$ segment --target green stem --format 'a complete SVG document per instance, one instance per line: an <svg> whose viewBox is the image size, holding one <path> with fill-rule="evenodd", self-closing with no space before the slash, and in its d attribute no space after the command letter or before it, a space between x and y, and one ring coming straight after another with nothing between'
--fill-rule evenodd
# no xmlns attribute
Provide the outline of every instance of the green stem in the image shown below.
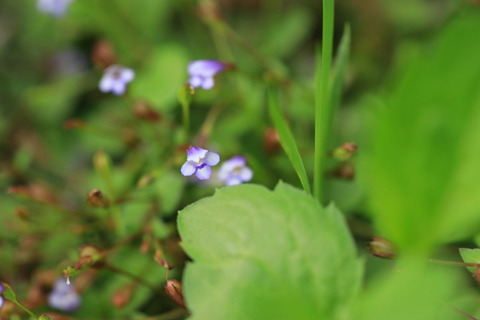
<svg viewBox="0 0 480 320"><path fill-rule="evenodd" d="M147 282L142 278L127 271L122 269L120 269L110 264L105 264L105 268L111 271L124 276L131 279L137 283L142 285L150 289L155 292L159 291L154 286Z"/></svg>
<svg viewBox="0 0 480 320"><path fill-rule="evenodd" d="M480 268L480 264L478 263L472 263L460 262L443 260L433 259L428 260L433 263L448 265L458 266L465 267L471 267Z"/></svg>
<svg viewBox="0 0 480 320"><path fill-rule="evenodd" d="M16 300L9 300L11 301L16 304L16 305L22 309L32 317L32 319L37 319L37 316L31 311L22 304Z"/></svg>
<svg viewBox="0 0 480 320"><path fill-rule="evenodd" d="M316 55L315 90L315 144L314 167L314 195L321 203L323 194L323 172L325 164L328 137L330 129L330 120L332 117L332 105L330 99L330 74L332 58L333 44L334 10L334 0L323 0L323 20L322 45L321 64L319 57L319 49Z"/></svg>
<svg viewBox="0 0 480 320"><path fill-rule="evenodd" d="M182 107L183 121L184 137L184 141L188 141L189 134L190 120L190 103L186 101L185 101L181 103Z"/></svg>

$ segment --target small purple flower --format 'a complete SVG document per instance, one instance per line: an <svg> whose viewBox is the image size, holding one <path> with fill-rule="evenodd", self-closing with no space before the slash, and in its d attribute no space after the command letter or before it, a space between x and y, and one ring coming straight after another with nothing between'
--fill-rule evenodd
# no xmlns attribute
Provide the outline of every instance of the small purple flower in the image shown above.
<svg viewBox="0 0 480 320"><path fill-rule="evenodd" d="M192 147L188 148L187 155L187 161L182 165L181 169L181 173L185 176L190 176L195 173L197 178L200 180L206 180L210 178L212 171L211 166L215 166L220 161L220 157L217 153L213 152L197 147Z"/></svg>
<svg viewBox="0 0 480 320"><path fill-rule="evenodd" d="M75 292L73 287L66 284L64 277L57 279L57 280L52 291L48 297L48 304L53 308L63 311L68 312L72 312L76 310L80 306L81 300L79 294Z"/></svg>
<svg viewBox="0 0 480 320"><path fill-rule="evenodd" d="M224 63L214 60L196 60L189 63L188 68L188 72L190 76L188 81L193 88L198 88L200 87L206 90L213 88L214 84L214 76L221 71L225 70L226 66Z"/></svg>
<svg viewBox="0 0 480 320"><path fill-rule="evenodd" d="M104 70L104 73L100 82L99 87L100 91L105 92L111 92L116 95L121 95L125 92L127 84L133 80L135 76L134 70L118 65L112 65Z"/></svg>
<svg viewBox="0 0 480 320"><path fill-rule="evenodd" d="M56 17L59 17L64 16L69 6L73 0L38 0L37 3L37 9L43 12L48 13Z"/></svg>
<svg viewBox="0 0 480 320"><path fill-rule="evenodd" d="M251 169L246 166L246 161L245 157L241 156L236 156L224 162L220 168L218 174L218 178L225 183L224 184L228 186L241 184L241 183L250 181L253 177L253 173Z"/></svg>
<svg viewBox="0 0 480 320"><path fill-rule="evenodd" d="M4 302L4 299L1 295L1 294L4 290L4 286L0 283L0 308L1 308Z"/></svg>

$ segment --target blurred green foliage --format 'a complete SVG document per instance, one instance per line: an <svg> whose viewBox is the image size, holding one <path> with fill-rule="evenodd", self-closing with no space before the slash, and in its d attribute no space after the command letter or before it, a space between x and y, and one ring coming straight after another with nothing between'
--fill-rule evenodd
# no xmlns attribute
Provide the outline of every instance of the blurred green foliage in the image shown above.
<svg viewBox="0 0 480 320"><path fill-rule="evenodd" d="M0 280L12 285L18 300L37 315L47 312L54 320L66 315L48 306L47 299L53 284L65 268L80 262L80 247L90 244L100 250L101 262L72 278L73 286L82 296L82 306L67 317L75 319L187 319L189 314L176 306L163 291L166 278L181 280L186 262L185 294L193 319L265 319L265 315L329 319L466 319L460 310L479 318L478 286L464 267L429 264L430 258L460 261L458 247L476 248L480 242L479 171L476 166L479 151L480 63L479 59L480 9L476 0L337 0L334 39L336 73L333 92L338 111L333 123L325 166L325 199L334 202L349 223L346 229L339 211L332 206L324 208L298 189L302 184L278 141L268 109L267 89L280 91L275 117L291 132L311 183L314 165L315 48L321 39L322 0L235 0L74 0L65 16L57 18L37 10L35 0L3 0L0 4L0 187ZM221 182L214 180L203 183L181 176L180 171L188 145L198 145L218 152L223 160L238 154L245 155L254 173L253 182L273 190L253 185L219 189ZM185 136L178 92L187 80L187 63L199 59L219 59L236 67L217 76L214 90L196 90L191 97L189 134ZM123 97L102 93L97 88L104 68L114 62L135 70L136 76ZM385 236L397 246L398 258L393 262L371 257L363 246L375 235ZM358 156L340 161L329 154L348 140L358 144ZM0 310L0 319L27 319L27 315L7 302ZM176 213L184 208L179 217L183 246L195 263L191 264L180 246ZM233 235L240 235L251 248L250 255L245 255ZM247 267L258 260L276 275ZM154 255L175 266L170 272L154 261ZM219 247L226 248L237 269L224 262L225 257ZM478 263L466 248L461 252L466 262ZM91 206L99 195L99 190L107 206ZM351 26L350 51L346 35L346 24Z"/></svg>

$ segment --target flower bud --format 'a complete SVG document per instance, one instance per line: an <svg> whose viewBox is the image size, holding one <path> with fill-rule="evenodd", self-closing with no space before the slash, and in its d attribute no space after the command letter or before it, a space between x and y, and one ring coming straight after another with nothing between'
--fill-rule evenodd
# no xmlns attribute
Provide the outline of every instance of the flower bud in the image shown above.
<svg viewBox="0 0 480 320"><path fill-rule="evenodd" d="M163 254L160 250L156 250L154 254L154 259L157 263L163 267L168 270L172 270L174 267L169 262L164 259Z"/></svg>
<svg viewBox="0 0 480 320"><path fill-rule="evenodd" d="M155 179L154 175L149 174L142 176L138 181L136 187L141 188L147 186L152 183Z"/></svg>
<svg viewBox="0 0 480 320"><path fill-rule="evenodd" d="M15 215L19 218L24 221L30 221L31 218L30 215L28 208L23 206L22 206L15 208Z"/></svg>
<svg viewBox="0 0 480 320"><path fill-rule="evenodd" d="M476 268L478 269L474 270L473 274L474 278L477 282L478 283L480 284L480 268Z"/></svg>
<svg viewBox="0 0 480 320"><path fill-rule="evenodd" d="M351 159L357 153L358 147L354 142L345 142L339 147L334 150L332 154L333 158L340 161L345 161Z"/></svg>
<svg viewBox="0 0 480 320"><path fill-rule="evenodd" d="M78 270L84 266L92 266L101 261L103 257L101 252L95 247L90 245L85 245L79 249L80 251L80 256L74 268Z"/></svg>
<svg viewBox="0 0 480 320"><path fill-rule="evenodd" d="M391 242L384 238L380 237L375 237L372 239L374 240L369 243L368 248L369 250L374 256L387 259L394 258L396 255L396 250L394 246Z"/></svg>
<svg viewBox="0 0 480 320"><path fill-rule="evenodd" d="M111 300L113 305L119 310L126 306L130 301L133 293L136 287L134 284L128 284L124 286L123 286L115 291L112 296Z"/></svg>
<svg viewBox="0 0 480 320"><path fill-rule="evenodd" d="M333 170L331 173L334 177L347 180L353 180L355 177L355 168L352 164L348 162L344 162L335 168Z"/></svg>
<svg viewBox="0 0 480 320"><path fill-rule="evenodd" d="M51 319L47 314L43 313L43 314L39 316L41 317L38 317L38 320L51 320Z"/></svg>
<svg viewBox="0 0 480 320"><path fill-rule="evenodd" d="M140 101L136 101L133 108L133 112L136 117L142 120L153 122L156 122L161 120L161 115L156 111L145 101L139 100Z"/></svg>
<svg viewBox="0 0 480 320"><path fill-rule="evenodd" d="M180 307L186 309L185 303L182 291L182 285L179 281L175 280L168 280L165 286L165 290L168 296Z"/></svg>
<svg viewBox="0 0 480 320"><path fill-rule="evenodd" d="M110 200L106 197L104 195L101 191L97 189L93 189L92 191L88 193L87 198L87 202L91 207L96 208L101 208L105 209L109 207L110 205Z"/></svg>
<svg viewBox="0 0 480 320"><path fill-rule="evenodd" d="M274 155L279 152L280 148L280 140L277 131L273 128L270 127L265 130L264 135L264 145L266 150L269 155Z"/></svg>
<svg viewBox="0 0 480 320"><path fill-rule="evenodd" d="M77 119L71 119L69 120L65 121L63 125L64 129L71 129L82 128L86 126L86 124L84 121Z"/></svg>
<svg viewBox="0 0 480 320"><path fill-rule="evenodd" d="M105 69L110 66L116 64L117 60L116 54L114 49L110 42L103 40L99 40L94 46L92 52L92 59L97 66L101 69Z"/></svg>

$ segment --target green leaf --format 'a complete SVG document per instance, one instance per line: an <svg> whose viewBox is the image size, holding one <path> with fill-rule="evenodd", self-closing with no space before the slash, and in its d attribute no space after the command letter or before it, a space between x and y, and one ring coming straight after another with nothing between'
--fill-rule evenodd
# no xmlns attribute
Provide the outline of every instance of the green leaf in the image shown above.
<svg viewBox="0 0 480 320"><path fill-rule="evenodd" d="M478 248L473 249L469 248L460 248L459 251L463 261L467 263L471 263L480 264L480 249ZM467 267L468 270L472 272L472 273L477 271L478 269L479 268L471 267Z"/></svg>
<svg viewBox="0 0 480 320"><path fill-rule="evenodd" d="M187 265L184 277L184 295L193 320L213 320L300 319L304 320L315 319L348 319L350 305L358 290L361 272L361 266L357 258L354 244L341 214L333 205L324 208L313 198L304 192L280 182L274 191L252 184L247 184L219 189L214 196L200 200L181 211L178 218L178 225L183 247L194 262Z"/></svg>
<svg viewBox="0 0 480 320"><path fill-rule="evenodd" d="M480 64L472 52L480 52L480 42L475 40L478 36L477 32L480 28L480 12L461 15L450 23L437 40L421 58L409 65L397 85L386 99L386 108L376 115L371 134L366 141L371 141L371 148L365 145L361 173L362 181L367 188L375 223L379 231L396 244L401 250L426 251L437 243L461 239L473 235L480 228L480 191L478 163L480 156Z"/></svg>
<svg viewBox="0 0 480 320"><path fill-rule="evenodd" d="M278 100L271 91L269 94L269 110L272 121L279 136L280 142L283 148L296 172L301 182L303 187L306 192L311 193L310 185L308 179L304 164L300 154L294 137L286 122L279 109Z"/></svg>

